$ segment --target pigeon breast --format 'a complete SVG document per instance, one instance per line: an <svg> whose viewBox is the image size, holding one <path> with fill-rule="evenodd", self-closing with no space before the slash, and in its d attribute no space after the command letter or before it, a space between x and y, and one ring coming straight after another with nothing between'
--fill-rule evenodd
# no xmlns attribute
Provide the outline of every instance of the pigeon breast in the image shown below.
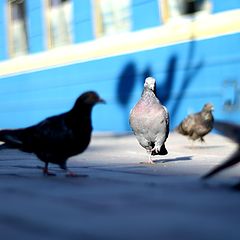
<svg viewBox="0 0 240 240"><path fill-rule="evenodd" d="M164 143L168 135L168 130L169 120L168 113L165 107L161 105L158 99L155 95L154 91L146 87L145 87L141 98L131 111L130 116L129 122L132 129L140 145L148 150L152 150L156 144L161 145Z"/></svg>

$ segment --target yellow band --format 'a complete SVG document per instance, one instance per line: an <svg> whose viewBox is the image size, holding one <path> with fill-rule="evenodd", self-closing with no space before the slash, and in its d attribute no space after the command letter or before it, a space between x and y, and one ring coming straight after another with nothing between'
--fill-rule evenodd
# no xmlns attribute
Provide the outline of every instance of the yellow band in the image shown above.
<svg viewBox="0 0 240 240"><path fill-rule="evenodd" d="M0 62L0 77L26 72L67 65L72 63L90 61L94 59L109 57L123 54L157 48L192 40L198 40L215 37L228 34L237 33L240 31L240 10L234 10L216 14L200 16L195 19L188 19L180 18L175 21L171 21L161 26L135 32L126 33L118 35L100 38L89 42L72 45L54 49L36 54L28 55Z"/></svg>

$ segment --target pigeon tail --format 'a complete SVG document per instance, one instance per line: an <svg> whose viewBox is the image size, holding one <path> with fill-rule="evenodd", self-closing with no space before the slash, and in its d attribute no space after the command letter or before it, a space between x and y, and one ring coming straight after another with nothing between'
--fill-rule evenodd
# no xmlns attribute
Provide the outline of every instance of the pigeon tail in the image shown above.
<svg viewBox="0 0 240 240"><path fill-rule="evenodd" d="M9 147L4 143L0 145L0 150L8 149Z"/></svg>
<svg viewBox="0 0 240 240"><path fill-rule="evenodd" d="M178 127L177 126L175 130L179 133L183 135L188 135L188 133L183 129L182 124L181 122Z"/></svg>
<svg viewBox="0 0 240 240"><path fill-rule="evenodd" d="M15 148L21 147L23 143L19 139L17 135L17 130L1 130L0 133L0 141L4 142L6 146L11 147L17 147Z"/></svg>
<svg viewBox="0 0 240 240"><path fill-rule="evenodd" d="M154 151L156 150L152 151L151 155L167 155L168 153L168 152L166 148L164 143L161 147L160 151L158 152Z"/></svg>

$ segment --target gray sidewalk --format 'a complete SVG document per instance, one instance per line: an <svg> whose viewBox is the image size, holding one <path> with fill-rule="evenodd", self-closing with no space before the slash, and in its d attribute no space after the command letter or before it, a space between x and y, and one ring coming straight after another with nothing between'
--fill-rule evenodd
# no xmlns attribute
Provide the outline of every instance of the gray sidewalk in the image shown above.
<svg viewBox="0 0 240 240"><path fill-rule="evenodd" d="M130 135L95 134L87 151L80 155L74 157L68 161L69 168L79 174L88 174L87 178L67 178L61 170L55 165L50 165L50 170L57 172L57 177L44 177L38 167L44 165L33 155L27 154L14 150L0 150L0 228L2 240L14 239L47 239L56 240L66 239L70 240L85 239L154 239L173 240L178 239L191 240L211 240L240 239L240 206L240 193L232 191L229 186L240 179L240 166L227 170L206 182L200 180L201 176L215 166L223 161L236 149L236 145L222 136L211 134L206 137L206 143L192 143L182 136L171 132L167 142L168 156L155 157L156 165L138 164L148 158L145 152L138 144L134 136Z"/></svg>

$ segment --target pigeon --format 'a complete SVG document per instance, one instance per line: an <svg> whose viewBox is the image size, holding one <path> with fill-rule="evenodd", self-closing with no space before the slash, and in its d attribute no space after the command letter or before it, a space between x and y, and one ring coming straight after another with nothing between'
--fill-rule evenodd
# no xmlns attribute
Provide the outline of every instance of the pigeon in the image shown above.
<svg viewBox="0 0 240 240"><path fill-rule="evenodd" d="M164 155L169 154L165 146L166 139L168 138L169 130L169 114L166 107L162 105L156 96L156 81L153 77L149 77L145 79L144 88L140 99L130 112L129 122L130 126L138 141L141 146L146 149L149 156L147 163L153 164L152 157L154 155Z"/></svg>
<svg viewBox="0 0 240 240"><path fill-rule="evenodd" d="M194 141L198 139L202 142L204 142L204 138L203 137L209 133L212 129L213 128L214 118L212 113L213 109L213 105L210 103L206 103L203 107L201 111L197 113L188 115L178 126L176 129L177 132L183 135L187 136Z"/></svg>
<svg viewBox="0 0 240 240"><path fill-rule="evenodd" d="M240 162L240 125L239 125L232 123L220 121L215 121L214 126L214 128L221 132L224 135L228 137L238 144L238 148L234 154L227 160L225 162L218 166L202 177L204 179L206 179L212 176L225 169L233 166ZM240 181L236 186L238 189L239 191L240 189Z"/></svg>
<svg viewBox="0 0 240 240"><path fill-rule="evenodd" d="M50 176L55 175L48 170L48 163L58 164L60 168L66 170L66 176L78 176L68 169L66 163L69 157L82 153L89 145L91 138L92 127L91 114L93 106L98 103L105 103L105 101L99 97L97 93L93 91L88 91L79 96L71 110L61 114L47 118L39 123L35 125L26 128L10 129L5 129L0 131L0 141L5 142L0 147L0 149L12 148L20 150L24 152L33 153L42 161L46 164L43 169L43 173Z"/></svg>

